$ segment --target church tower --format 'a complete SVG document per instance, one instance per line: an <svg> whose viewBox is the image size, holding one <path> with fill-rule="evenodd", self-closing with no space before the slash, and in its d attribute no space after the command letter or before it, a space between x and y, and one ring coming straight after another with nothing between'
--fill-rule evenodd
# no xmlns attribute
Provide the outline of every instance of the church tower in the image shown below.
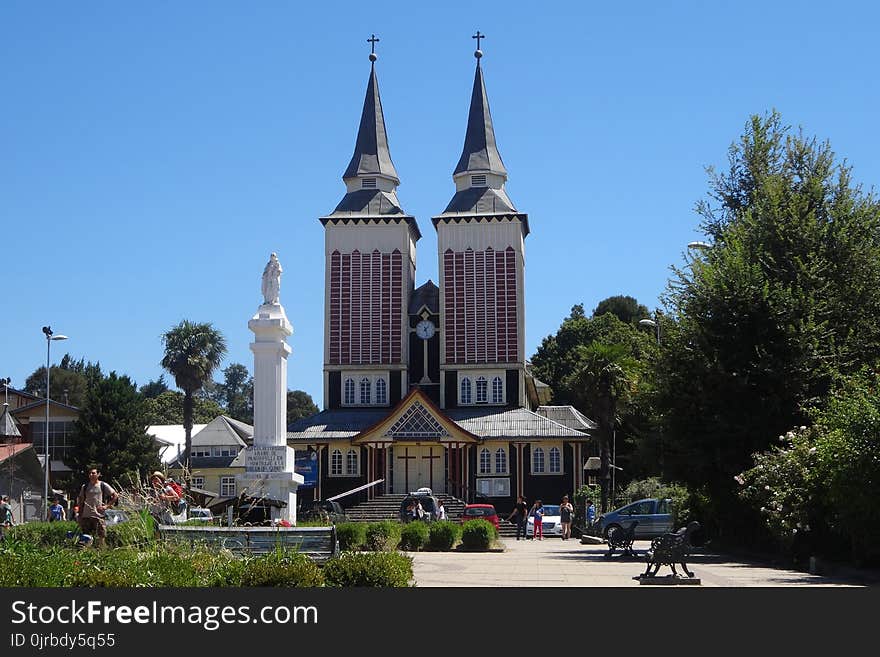
<svg viewBox="0 0 880 657"><path fill-rule="evenodd" d="M453 174L456 191L443 213L432 218L438 236L439 288L442 338L440 348L441 407L448 408L482 406L526 407L525 377L524 241L529 232L527 215L517 211L504 189L508 174L497 147L481 64L482 52L478 45L483 36L477 31L476 68L463 151Z"/></svg>
<svg viewBox="0 0 880 657"><path fill-rule="evenodd" d="M415 218L402 210L396 191L400 181L391 158L375 67L375 35L370 41L373 47L370 55L371 67L354 153L343 176L347 192L332 213L320 219L325 231L324 409L392 406L408 393L409 303L414 287L416 243L421 236Z"/></svg>

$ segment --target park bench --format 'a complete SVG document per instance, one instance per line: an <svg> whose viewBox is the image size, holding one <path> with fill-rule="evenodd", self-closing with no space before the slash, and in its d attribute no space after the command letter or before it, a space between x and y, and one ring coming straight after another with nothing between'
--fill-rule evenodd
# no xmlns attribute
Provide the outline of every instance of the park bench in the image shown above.
<svg viewBox="0 0 880 657"><path fill-rule="evenodd" d="M316 527L209 527L182 525L159 525L158 532L161 540L188 543L191 547L206 546L229 550L235 554L263 554L280 549L297 551L320 563L339 554L339 547L335 525Z"/></svg>
<svg viewBox="0 0 880 657"><path fill-rule="evenodd" d="M694 578L694 573L689 570L685 561L693 547L690 541L693 533L701 527L698 521L692 521L674 533L668 533L653 539L650 548L646 554L647 564L646 571L641 577L655 577L661 565L669 565L672 570L672 577L678 577L676 564L680 564L685 574L690 578Z"/></svg>
<svg viewBox="0 0 880 657"><path fill-rule="evenodd" d="M610 559L615 550L621 550L621 556L634 556L632 549L635 538L635 529L639 521L634 521L627 527L615 527L609 532L607 537L608 551L605 556Z"/></svg>

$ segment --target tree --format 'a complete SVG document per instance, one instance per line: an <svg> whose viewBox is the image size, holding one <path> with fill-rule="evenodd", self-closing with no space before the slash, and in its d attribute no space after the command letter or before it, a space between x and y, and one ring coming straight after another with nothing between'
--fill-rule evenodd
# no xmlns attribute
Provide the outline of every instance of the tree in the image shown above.
<svg viewBox="0 0 880 657"><path fill-rule="evenodd" d="M183 417L184 393L169 390L153 398L144 399L144 412L146 425L183 425ZM215 402L200 395L195 395L193 402L193 424L205 424L224 413L224 409Z"/></svg>
<svg viewBox="0 0 880 657"><path fill-rule="evenodd" d="M227 414L235 419L248 423L253 423L253 379L244 365L239 363L233 363L223 370L224 378L224 383L214 383L212 398L224 407Z"/></svg>
<svg viewBox="0 0 880 657"><path fill-rule="evenodd" d="M109 376L97 380L89 387L76 422L69 452L64 462L76 473L84 474L91 464L98 464L106 481L126 481L128 475L142 481L148 472L158 466L158 448L151 437L146 433L142 402L135 385L127 376L119 376L112 371Z"/></svg>
<svg viewBox="0 0 880 657"><path fill-rule="evenodd" d="M655 402L663 409L670 446L666 459L675 476L691 483L708 485L722 508L715 511L732 519L740 509L733 491L733 476L749 466L751 454L766 450L776 436L808 422L807 407L824 405L835 382L880 355L880 210L877 200L852 183L850 169L837 161L828 144L790 132L775 111L764 117L752 116L740 141L729 148L729 171L719 174L710 168L710 198L697 204L703 231L714 245L683 269L675 269L665 301L676 317L664 334L663 350L657 366L658 394Z"/></svg>
<svg viewBox="0 0 880 657"><path fill-rule="evenodd" d="M638 321L649 317L649 312L646 306L639 304L634 297L621 295L617 295L601 300L593 312L593 317L608 313L613 314L624 323L629 324L636 325Z"/></svg>
<svg viewBox="0 0 880 657"><path fill-rule="evenodd" d="M300 390L295 390L287 392L287 423L288 425L301 418L313 415L319 412L319 409L311 397L307 392Z"/></svg>
<svg viewBox="0 0 880 657"><path fill-rule="evenodd" d="M194 323L184 319L180 324L174 327L164 334L162 338L165 349L165 354L160 364L174 377L176 385L184 391L183 418L185 433L185 448L186 452L185 475L188 480L189 466L191 456L194 394L210 381L214 370L218 367L226 353L226 345L224 336L209 323Z"/></svg>
<svg viewBox="0 0 880 657"><path fill-rule="evenodd" d="M140 387L139 391L142 396L147 399L153 399L165 392L170 390L165 379L164 374L160 374L160 377L156 380L151 380L146 384Z"/></svg>
<svg viewBox="0 0 880 657"><path fill-rule="evenodd" d="M601 442L600 457L601 508L605 512L608 508L608 495L610 480L610 450L612 434L619 420L618 414L620 407L630 399L634 390L638 365L637 361L629 355L629 350L625 345L594 342L587 346L582 346L577 349L578 364L565 383L573 392L581 408L589 408L599 425Z"/></svg>

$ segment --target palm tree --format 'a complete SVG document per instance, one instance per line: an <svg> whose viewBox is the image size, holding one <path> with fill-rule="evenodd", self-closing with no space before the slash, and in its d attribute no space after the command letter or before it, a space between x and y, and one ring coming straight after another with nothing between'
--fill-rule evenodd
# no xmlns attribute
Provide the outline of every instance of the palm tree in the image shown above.
<svg viewBox="0 0 880 657"><path fill-rule="evenodd" d="M174 377L176 385L184 391L183 412L183 422L185 430L185 453L184 476L188 485L192 447L192 436L194 393L202 388L207 382L211 381L214 370L219 367L227 350L224 336L209 323L194 323L184 319L180 324L172 328L161 337L166 351L160 365Z"/></svg>
<svg viewBox="0 0 880 657"><path fill-rule="evenodd" d="M594 415L599 425L601 441L600 454L601 511L607 511L608 494L610 474L610 451L611 437L618 419L618 407L629 400L635 381L638 362L630 356L626 346L619 344L607 344L594 342L587 346L579 348L577 355L579 363L572 375L571 389L575 391L581 405Z"/></svg>

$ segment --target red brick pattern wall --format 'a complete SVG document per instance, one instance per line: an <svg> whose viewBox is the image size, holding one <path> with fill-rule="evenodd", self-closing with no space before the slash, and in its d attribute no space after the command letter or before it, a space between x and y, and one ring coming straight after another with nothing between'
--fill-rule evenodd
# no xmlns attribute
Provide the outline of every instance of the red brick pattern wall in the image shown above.
<svg viewBox="0 0 880 657"><path fill-rule="evenodd" d="M444 253L443 262L445 309L445 334L446 362L451 364L516 362L518 357L516 253L511 246L504 251L492 250L455 252L450 249Z"/></svg>
<svg viewBox="0 0 880 657"><path fill-rule="evenodd" d="M389 364L402 362L402 344L401 331L403 311L402 279L403 275L403 257L396 248L392 253L381 253L377 250L363 254L356 250L350 254L334 251L330 258L329 359L330 364Z"/></svg>

